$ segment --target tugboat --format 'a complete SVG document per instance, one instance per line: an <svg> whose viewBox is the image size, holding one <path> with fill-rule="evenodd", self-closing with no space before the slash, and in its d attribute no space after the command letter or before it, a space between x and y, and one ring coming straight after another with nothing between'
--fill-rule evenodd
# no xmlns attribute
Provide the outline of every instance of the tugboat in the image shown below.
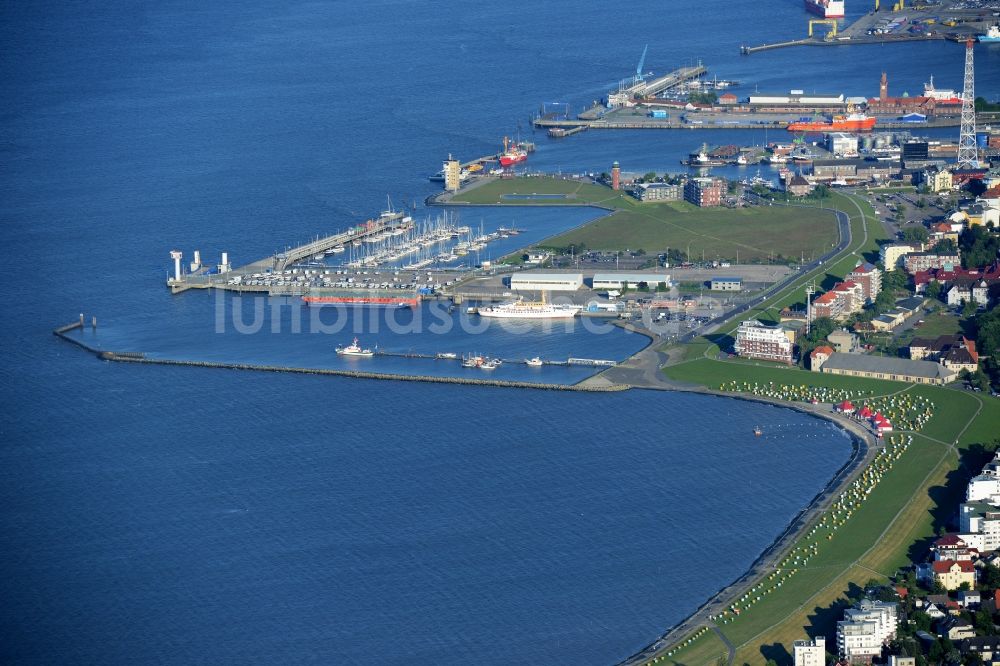
<svg viewBox="0 0 1000 666"><path fill-rule="evenodd" d="M759 426L755 426L753 431L755 436L760 437L763 433L762 428L758 425Z"/></svg>
<svg viewBox="0 0 1000 666"><path fill-rule="evenodd" d="M354 338L353 343L347 346L337 346L336 351L337 355L360 357L370 358L375 354L371 349L363 348L358 344L358 338Z"/></svg>

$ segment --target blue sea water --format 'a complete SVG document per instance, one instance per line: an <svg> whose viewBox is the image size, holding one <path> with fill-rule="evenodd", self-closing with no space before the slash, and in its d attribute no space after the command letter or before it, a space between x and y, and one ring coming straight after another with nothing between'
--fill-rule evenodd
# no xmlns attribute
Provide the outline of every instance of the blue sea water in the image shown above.
<svg viewBox="0 0 1000 666"><path fill-rule="evenodd" d="M960 87L962 53L953 43L783 51L739 57L738 46L801 34L806 16L796 0L747 3L685 1L624 11L571 3L441 4L384 0L366 3L318 2L7 3L1 6L0 240L5 258L0 473L1 656L9 663L513 663L610 663L638 649L740 573L847 458L850 442L833 428L785 410L714 398L642 392L587 395L105 364L52 337L51 328L85 313L99 317L102 340L165 355L317 360L319 343L344 343L339 337L218 336L211 297L196 292L172 297L163 286L172 248L250 260L373 214L389 194L398 205L418 202L438 187L425 179L449 152L469 158L495 151L500 137L520 130L539 144L530 164L573 172L604 169L615 158L634 170L670 170L693 147L721 133L587 133L561 142L530 134L527 116L543 102L587 103L632 70L645 42L650 44L647 67L659 71L702 58L714 73L766 91L795 87L872 94L884 69L894 90L914 92L931 73L939 87ZM514 345L503 353L623 355L644 343L630 335L506 340L497 333L488 346ZM990 98L1000 90L1000 46L977 46L977 91ZM437 350L437 340L368 334L383 344ZM554 225L573 226L590 214L566 213ZM747 436L757 423L768 433L761 441Z"/></svg>

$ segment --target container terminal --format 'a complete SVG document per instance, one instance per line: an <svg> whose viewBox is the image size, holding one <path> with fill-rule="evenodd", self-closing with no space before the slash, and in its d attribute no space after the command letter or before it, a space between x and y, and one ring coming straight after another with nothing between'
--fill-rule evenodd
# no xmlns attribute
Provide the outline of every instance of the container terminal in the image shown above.
<svg viewBox="0 0 1000 666"><path fill-rule="evenodd" d="M998 22L997 5L987 0L946 0L930 3L920 1L907 3L907 0L868 0L871 10L849 25L843 22L843 13L815 18L803 11L805 37L801 39L741 47L741 53L748 55L759 51L796 46L844 46L856 44L891 43L931 40L946 40L964 42L969 39L991 41L992 29ZM807 9L812 0L806 0Z"/></svg>
<svg viewBox="0 0 1000 666"><path fill-rule="evenodd" d="M815 131L912 130L919 127L930 128L957 127L961 124L962 93L936 84L930 75L920 95L892 95L891 74L885 71L880 80L873 80L867 94L851 96L841 92L807 92L803 89L754 93L741 97L729 91L706 99L703 93L696 93L700 99L688 95L692 88L684 85L652 95L625 97L613 91L600 103L570 118L567 114L548 113L532 119L536 128L547 129L550 137L564 137L588 129L706 129L797 130L803 126L815 127ZM977 125L983 126L1000 124L1000 112L978 112Z"/></svg>

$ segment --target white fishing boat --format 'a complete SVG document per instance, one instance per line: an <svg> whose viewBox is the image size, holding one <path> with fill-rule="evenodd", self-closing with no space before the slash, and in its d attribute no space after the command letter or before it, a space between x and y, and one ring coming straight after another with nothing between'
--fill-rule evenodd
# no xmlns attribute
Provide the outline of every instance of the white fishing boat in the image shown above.
<svg viewBox="0 0 1000 666"><path fill-rule="evenodd" d="M371 349L363 348L359 345L358 338L354 338L352 344L347 346L338 346L335 351L338 355L358 357L371 357L375 354Z"/></svg>
<svg viewBox="0 0 1000 666"><path fill-rule="evenodd" d="M525 360L526 365L530 367L539 367L543 366L544 362L540 358L536 356L536 357L529 359Z"/></svg>

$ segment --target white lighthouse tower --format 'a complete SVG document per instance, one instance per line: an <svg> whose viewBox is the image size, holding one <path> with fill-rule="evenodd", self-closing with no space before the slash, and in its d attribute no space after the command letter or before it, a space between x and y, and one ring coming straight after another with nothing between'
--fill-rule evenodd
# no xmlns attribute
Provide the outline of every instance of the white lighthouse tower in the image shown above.
<svg viewBox="0 0 1000 666"><path fill-rule="evenodd" d="M175 250L170 253L171 258L174 260L174 280L180 283L182 274L181 263L184 254L180 251Z"/></svg>

